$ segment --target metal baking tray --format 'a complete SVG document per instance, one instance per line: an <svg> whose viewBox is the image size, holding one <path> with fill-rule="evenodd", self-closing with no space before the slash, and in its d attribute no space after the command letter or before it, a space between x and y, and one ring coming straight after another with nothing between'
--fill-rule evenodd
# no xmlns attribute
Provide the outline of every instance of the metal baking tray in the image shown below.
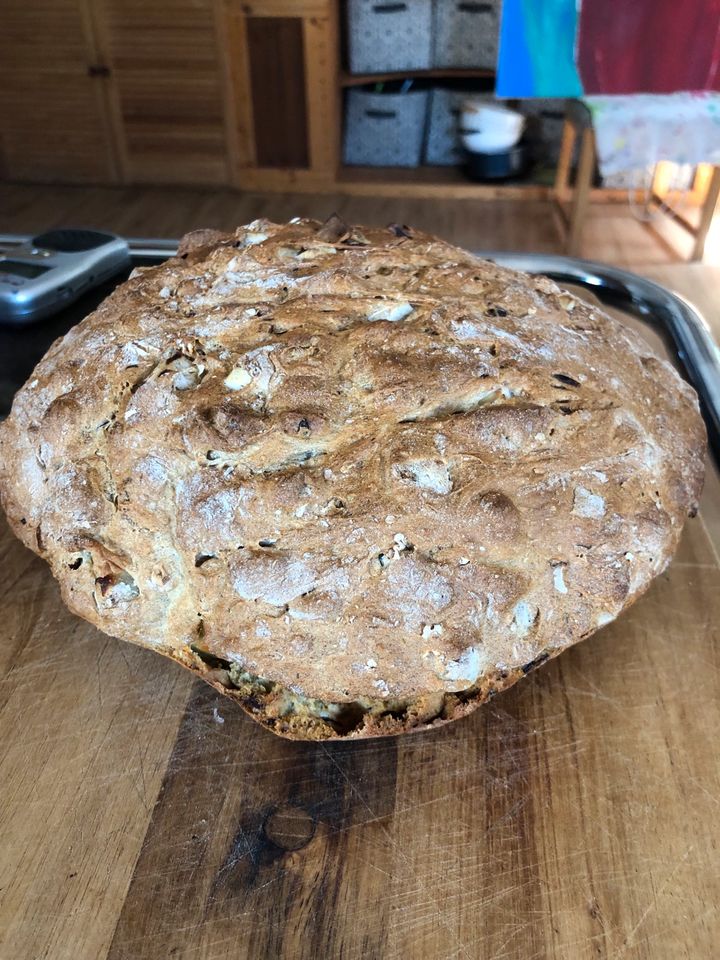
<svg viewBox="0 0 720 960"><path fill-rule="evenodd" d="M590 261L554 255L477 251L478 255L504 266L550 277L561 284L566 283L588 290L601 302L638 318L660 334L688 380L697 390L715 454L720 458L720 351L705 320L695 307L679 295L650 280L615 267ZM0 327L0 417L8 412L12 396L30 374L33 368L50 344L96 307L128 275L124 272L86 295L54 317L21 329ZM133 239L129 241L132 266L156 265L174 254L178 241L155 239ZM26 240L26 236L0 235L0 247L11 247Z"/></svg>

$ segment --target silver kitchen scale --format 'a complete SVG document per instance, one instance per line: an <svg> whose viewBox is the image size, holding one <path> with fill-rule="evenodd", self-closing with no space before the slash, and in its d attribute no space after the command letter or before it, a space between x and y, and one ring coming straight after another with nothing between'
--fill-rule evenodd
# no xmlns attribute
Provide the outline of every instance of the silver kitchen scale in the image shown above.
<svg viewBox="0 0 720 960"><path fill-rule="evenodd" d="M22 325L53 315L63 307L75 301L85 292L125 269L130 264L130 252L126 241L112 234L88 229L55 229L35 236L6 252L0 252L0 323Z"/></svg>

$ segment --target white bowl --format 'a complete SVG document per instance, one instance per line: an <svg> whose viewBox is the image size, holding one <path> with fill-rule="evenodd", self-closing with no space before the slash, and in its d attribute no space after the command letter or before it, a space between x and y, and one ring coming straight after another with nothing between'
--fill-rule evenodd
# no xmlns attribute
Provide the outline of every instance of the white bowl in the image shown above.
<svg viewBox="0 0 720 960"><path fill-rule="evenodd" d="M513 143L521 136L525 121L525 117L521 114L499 106L484 104L474 104L470 101L465 103L461 115L461 127L463 131L470 132L504 133L514 137Z"/></svg>
<svg viewBox="0 0 720 960"><path fill-rule="evenodd" d="M502 131L483 131L462 132L461 137L464 148L477 153L500 153L511 149L517 142L519 138L519 133Z"/></svg>

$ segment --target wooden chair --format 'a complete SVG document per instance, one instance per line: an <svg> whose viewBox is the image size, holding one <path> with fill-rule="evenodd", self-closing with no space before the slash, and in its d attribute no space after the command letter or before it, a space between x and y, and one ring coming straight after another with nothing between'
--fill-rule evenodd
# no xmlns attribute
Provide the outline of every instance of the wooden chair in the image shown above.
<svg viewBox="0 0 720 960"><path fill-rule="evenodd" d="M597 159L596 143L589 110L580 101L573 101L568 106L564 123L561 146L552 197L565 241L566 255L575 256L579 254L584 224L588 209ZM714 166L706 189L697 226L689 221L657 194L658 169L656 165L650 192L649 205L656 207L668 216L695 239L689 259L693 261L702 260L706 238L711 225L720 190L720 166ZM569 184L571 168L578 139L580 144L574 187L571 191Z"/></svg>

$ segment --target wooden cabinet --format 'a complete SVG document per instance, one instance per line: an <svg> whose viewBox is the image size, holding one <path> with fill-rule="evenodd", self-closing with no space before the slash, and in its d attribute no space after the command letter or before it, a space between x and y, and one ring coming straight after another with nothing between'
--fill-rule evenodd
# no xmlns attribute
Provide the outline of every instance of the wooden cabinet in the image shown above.
<svg viewBox="0 0 720 960"><path fill-rule="evenodd" d="M119 176L109 100L108 79L100 61L91 21L90 0L2 0L0 15L0 167L7 178L21 180L79 182L115 182Z"/></svg>
<svg viewBox="0 0 720 960"><path fill-rule="evenodd" d="M117 149L123 179L128 182L181 183L227 183L229 174L222 68L220 64L215 4L211 0L97 0L94 4L94 25L110 74L111 93L117 118Z"/></svg>
<svg viewBox="0 0 720 960"><path fill-rule="evenodd" d="M341 0L0 0L0 80L4 94L0 114L0 175L17 180L54 180L60 182L225 184L256 191L274 190L353 193L365 195L488 198L513 195L529 198L547 195L548 188L538 185L482 185L467 181L459 168L344 168L341 162L342 96L344 87L405 75L353 76L341 71ZM488 76L488 70L423 70L413 75L426 78Z"/></svg>
<svg viewBox="0 0 720 960"><path fill-rule="evenodd" d="M219 60L215 0L32 0L3 0L0 22L0 83L4 92L0 116L0 166L8 179L74 182L141 182L226 183L230 179L222 71Z"/></svg>
<svg viewBox="0 0 720 960"><path fill-rule="evenodd" d="M0 170L9 179L93 182L228 184L255 189L320 186L336 179L339 116L337 3L332 0L259 0L250 3L239 0L39 0L4 0L0 36L0 80L6 93L0 118Z"/></svg>
<svg viewBox="0 0 720 960"><path fill-rule="evenodd" d="M257 0L250 2L222 0L220 17L226 77L226 87L232 155L232 182L247 189L320 188L334 182L337 173L339 126L339 91L337 77L339 73L338 6L334 0Z"/></svg>

